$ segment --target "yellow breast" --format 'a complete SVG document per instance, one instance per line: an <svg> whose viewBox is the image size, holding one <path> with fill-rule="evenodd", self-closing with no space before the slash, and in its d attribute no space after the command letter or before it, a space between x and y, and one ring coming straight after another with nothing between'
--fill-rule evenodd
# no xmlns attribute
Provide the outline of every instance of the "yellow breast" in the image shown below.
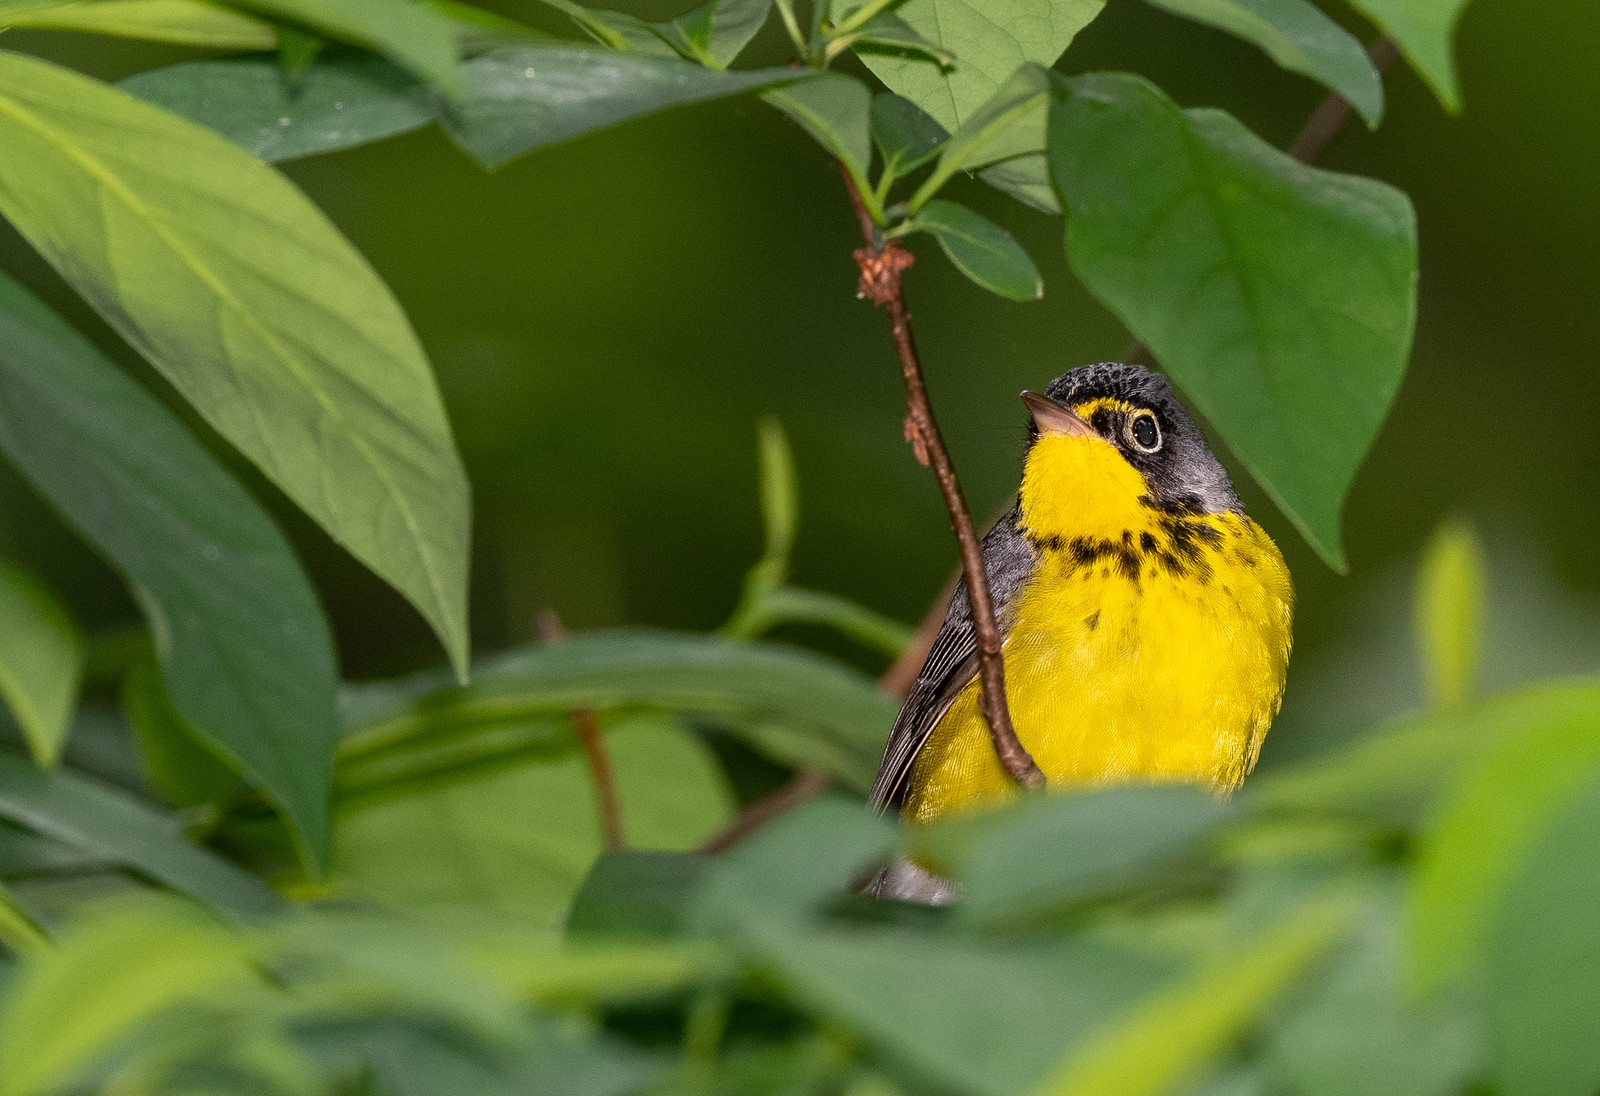
<svg viewBox="0 0 1600 1096"><path fill-rule="evenodd" d="M1292 590L1286 566L1271 539L1244 514L1232 513L1178 518L1146 513L1106 513L1104 528L1074 538L1046 535L1035 540L1039 557L1031 580L1012 605L1005 649L1008 699L1018 735L1053 785L1091 785L1135 781L1203 783L1223 792L1236 786L1250 769L1281 699L1290 644ZM919 754L911 779L904 815L918 821L1014 793L1014 787L994 756L973 681L960 693Z"/></svg>

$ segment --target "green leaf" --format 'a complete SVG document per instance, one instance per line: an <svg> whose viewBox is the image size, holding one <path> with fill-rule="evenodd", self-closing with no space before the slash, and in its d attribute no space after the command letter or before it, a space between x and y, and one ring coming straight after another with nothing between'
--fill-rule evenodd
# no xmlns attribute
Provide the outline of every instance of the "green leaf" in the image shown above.
<svg viewBox="0 0 1600 1096"><path fill-rule="evenodd" d="M428 0L429 5L449 19L453 25L459 50L463 56L473 57L500 48L516 45L527 45L533 42L554 42L559 40L553 36L522 23L468 3L459 3L454 0Z"/></svg>
<svg viewBox="0 0 1600 1096"><path fill-rule="evenodd" d="M790 586L783 586L769 592L762 600L756 622L756 631L763 631L784 623L814 624L829 627L867 646L896 658L912 640L914 629L838 595Z"/></svg>
<svg viewBox="0 0 1600 1096"><path fill-rule="evenodd" d="M891 178L904 176L936 156L950 135L925 111L904 97L886 93L873 96L870 108L871 134L882 158L885 174Z"/></svg>
<svg viewBox="0 0 1600 1096"><path fill-rule="evenodd" d="M978 175L983 181L1038 211L1058 216L1062 211L1050 174L1047 157L1041 152L1012 157L983 169Z"/></svg>
<svg viewBox="0 0 1600 1096"><path fill-rule="evenodd" d="M1044 148L1050 77L1042 66L1029 64L1021 67L957 129L945 146L935 170L908 202L908 210L913 214L958 171L975 171L984 165L1040 151Z"/></svg>
<svg viewBox="0 0 1600 1096"><path fill-rule="evenodd" d="M1017 301L1035 300L1043 296L1042 279L1030 256L1008 232L979 214L954 202L935 200L926 203L909 222L912 230L926 232L934 237L952 263L973 282L998 295Z"/></svg>
<svg viewBox="0 0 1600 1096"><path fill-rule="evenodd" d="M664 939L679 935L689 927L694 900L716 863L709 857L693 853L676 853L629 850L603 855L588 874L574 900L566 929L571 936Z"/></svg>
<svg viewBox="0 0 1600 1096"><path fill-rule="evenodd" d="M665 632L617 631L574 635L558 645L527 648L477 666L473 685L454 689L434 673L395 683L346 691L346 722L353 730L343 749L353 752L389 750L443 733L513 726L584 707L606 710L640 706L712 719L766 747L775 747L777 758L796 765L825 759L831 773L855 786L869 787L898 706L865 675L811 653L781 646Z"/></svg>
<svg viewBox="0 0 1600 1096"><path fill-rule="evenodd" d="M1312 903L1260 940L1216 958L1143 1004L1066 1059L1053 1078L1039 1090L1039 1096L1156 1096L1195 1078L1234 1039L1297 980L1304 970L1328 948L1349 925L1353 912L1348 901L1335 898Z"/></svg>
<svg viewBox="0 0 1600 1096"><path fill-rule="evenodd" d="M1209 831L1234 815L1227 804L1202 789L1185 787L1132 787L1094 792L1035 797L1001 810L956 817L934 826L910 830L911 855L958 877L964 892L958 915L977 923L1001 923L1049 914L1113 890L1152 866L1172 860L1195 845Z"/></svg>
<svg viewBox="0 0 1600 1096"><path fill-rule="evenodd" d="M1471 526L1461 520L1441 523L1426 546L1417 583L1414 615L1426 694L1434 707L1447 708L1463 704L1471 693L1481 652L1486 575L1481 547Z"/></svg>
<svg viewBox="0 0 1600 1096"><path fill-rule="evenodd" d="M69 612L50 591L23 570L0 561L0 694L14 715L36 763L48 766L56 763L68 733L83 674L84 652L82 637Z"/></svg>
<svg viewBox="0 0 1600 1096"><path fill-rule="evenodd" d="M174 819L156 812L119 790L65 770L42 770L20 758L0 752L0 815L69 845L131 869L234 917L254 917L282 910L283 901L257 879L217 855L187 841Z"/></svg>
<svg viewBox="0 0 1600 1096"><path fill-rule="evenodd" d="M1058 81L1050 113L1050 158L1064 206L1069 209L1067 253L1077 274L1146 344L1280 507L1332 567L1345 567L1338 520L1345 495L1393 400L1408 356L1416 305L1416 229L1407 197L1382 183L1305 167L1266 144L1225 113L1179 109L1153 85L1129 75L1099 74Z"/></svg>
<svg viewBox="0 0 1600 1096"><path fill-rule="evenodd" d="M1594 911L1600 907L1600 783L1592 774L1587 786L1552 820L1525 857L1509 888L1488 940L1484 996L1490 1048L1492 1091L1505 1096L1587 1096L1600 1086L1600 949L1595 946Z"/></svg>
<svg viewBox="0 0 1600 1096"><path fill-rule="evenodd" d="M262 509L165 407L17 284L0 276L0 448L70 523L126 578L147 620L172 699L190 724L284 810L310 863L326 863L331 755L338 731L332 643L316 597L285 538Z"/></svg>
<svg viewBox="0 0 1600 1096"><path fill-rule="evenodd" d="M215 49L250 50L275 50L278 46L278 32L271 24L201 0L97 0L33 8L12 16L0 18L0 22L10 26L86 32Z"/></svg>
<svg viewBox="0 0 1600 1096"><path fill-rule="evenodd" d="M465 95L460 107L446 118L447 128L461 147L488 167L497 167L529 151L564 141L588 132L679 105L739 94L753 89L812 77L810 72L782 67L722 73L672 57L560 47L530 47L495 51L462 66Z"/></svg>
<svg viewBox="0 0 1600 1096"><path fill-rule="evenodd" d="M241 940L195 910L168 902L125 911L106 913L75 927L57 950L39 956L23 970L0 1012L0 1096L23 1096L52 1091L137 1026L169 1007L219 991L246 990L257 980Z"/></svg>
<svg viewBox="0 0 1600 1096"><path fill-rule="evenodd" d="M828 73L805 82L763 93L763 100L782 111L795 121L847 169L877 218L881 220L881 211L871 208L875 202L868 178L872 152L870 128L870 93L864 84L852 77L834 73Z"/></svg>
<svg viewBox="0 0 1600 1096"><path fill-rule="evenodd" d="M1453 40L1456 27L1469 0L1352 0L1352 6L1370 18L1388 36L1398 44L1403 55L1428 84L1445 108L1453 113L1460 110L1460 93L1454 60Z"/></svg>
<svg viewBox="0 0 1600 1096"><path fill-rule="evenodd" d="M857 30L834 40L831 46L840 49L851 46L862 53L884 50L894 54L920 54L947 68L957 61L952 52L928 40L911 27L903 18L892 12L883 12L870 19Z"/></svg>
<svg viewBox="0 0 1600 1096"><path fill-rule="evenodd" d="M363 896L404 908L485 911L526 923L555 928L602 850L590 773L584 757L571 755L358 809L341 818L337 833L337 878ZM703 744L677 726L657 719L631 722L609 730L606 736L628 840L637 848L679 851L695 848L730 821L732 798L711 754ZM575 638L550 649L563 650L579 641Z"/></svg>
<svg viewBox="0 0 1600 1096"><path fill-rule="evenodd" d="M724 69L734 61L766 22L773 0L708 0L704 4L683 16L655 25L656 32L682 54L715 69Z"/></svg>
<svg viewBox="0 0 1600 1096"><path fill-rule="evenodd" d="M1105 0L959 0L910 0L895 10L922 38L956 55L956 64L948 70L931 60L862 51L861 59L891 90L913 101L952 133L962 126L1023 64L1031 62L1046 67L1053 66L1080 30L1100 14Z"/></svg>
<svg viewBox="0 0 1600 1096"><path fill-rule="evenodd" d="M122 709L135 732L150 780L174 806L183 807L222 802L239 788L239 773L204 745L203 736L191 728L172 704L155 664L143 660L125 676L121 693Z"/></svg>
<svg viewBox="0 0 1600 1096"><path fill-rule="evenodd" d="M1459 779L1420 842L1411 912L1415 967L1420 982L1433 986L1475 968L1485 937L1505 899L1508 887L1551 819L1600 773L1600 685L1550 687L1495 702L1481 718L1493 719L1501 729Z"/></svg>
<svg viewBox="0 0 1600 1096"><path fill-rule="evenodd" d="M137 74L118 84L122 90L215 131L263 161L277 162L349 148L408 132L434 122L435 110L425 86L386 60L371 54L349 52L323 56L295 82L286 81L276 61L267 58L186 62Z"/></svg>
<svg viewBox="0 0 1600 1096"><path fill-rule="evenodd" d="M49 950L53 943L50 936L14 894L0 883L0 942L18 956L29 957L41 954Z"/></svg>
<svg viewBox="0 0 1600 1096"><path fill-rule="evenodd" d="M1180 16L1218 28L1256 44L1282 67L1317 80L1349 101L1370 127L1376 127L1382 115L1384 100L1382 80L1360 42L1307 0L1146 0L1153 5Z"/></svg>
<svg viewBox="0 0 1600 1096"><path fill-rule="evenodd" d="M411 72L444 90L453 99L460 94L461 80L457 57L456 31L451 19L435 8L418 0L238 0L239 5L303 25L334 39L380 52Z"/></svg>
<svg viewBox="0 0 1600 1096"><path fill-rule="evenodd" d="M399 305L371 268L319 211L283 177L212 132L73 72L16 54L0 55L0 211L103 316L156 366L222 435L237 446L338 541L408 598L440 635L460 671L467 660L466 601L470 507L468 487L429 365Z"/></svg>

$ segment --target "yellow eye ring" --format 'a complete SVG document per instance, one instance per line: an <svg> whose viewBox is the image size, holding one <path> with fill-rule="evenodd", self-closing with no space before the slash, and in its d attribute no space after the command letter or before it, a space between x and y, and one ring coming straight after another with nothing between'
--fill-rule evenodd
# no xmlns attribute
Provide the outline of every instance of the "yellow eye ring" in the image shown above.
<svg viewBox="0 0 1600 1096"><path fill-rule="evenodd" d="M1163 442L1162 434L1154 414L1148 411L1141 411L1129 417L1124 425L1124 434L1130 445L1144 453L1152 453L1160 449Z"/></svg>

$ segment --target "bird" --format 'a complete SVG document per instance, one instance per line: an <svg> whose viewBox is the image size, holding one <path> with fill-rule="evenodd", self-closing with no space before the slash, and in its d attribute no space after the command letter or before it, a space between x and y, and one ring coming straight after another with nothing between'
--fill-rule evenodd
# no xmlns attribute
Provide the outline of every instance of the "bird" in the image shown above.
<svg viewBox="0 0 1600 1096"><path fill-rule="evenodd" d="M982 540L982 555L1003 645L1007 700L1018 739L1030 752L1052 790L1131 783L1193 783L1224 795L1236 788L1255 765L1264 738L1281 705L1292 641L1293 587L1285 560L1273 540L1245 512L1226 471L1164 377L1138 365L1104 362L1072 369L1038 392L1021 393L1030 416L1021 482L1015 503ZM981 709L977 651L968 591L962 582L893 726L870 798L873 806L917 824L995 804L1016 794L1015 784L997 759ZM881 871L869 888L876 896L941 904L957 897L952 883L904 859Z"/></svg>

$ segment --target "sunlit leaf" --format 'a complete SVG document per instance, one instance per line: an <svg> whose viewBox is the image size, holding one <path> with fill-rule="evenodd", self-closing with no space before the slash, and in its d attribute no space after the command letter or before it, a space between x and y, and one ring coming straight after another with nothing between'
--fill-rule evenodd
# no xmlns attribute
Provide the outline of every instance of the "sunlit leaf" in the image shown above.
<svg viewBox="0 0 1600 1096"><path fill-rule="evenodd" d="M1424 984L1435 985L1477 966L1485 935L1506 899L1507 889L1553 816L1600 775L1600 685L1546 687L1492 703L1476 718L1496 721L1500 733L1462 775L1420 843L1411 916L1416 971Z"/></svg>
<svg viewBox="0 0 1600 1096"><path fill-rule="evenodd" d="M953 0L911 0L894 9L920 36L955 55L956 63L946 70L933 60L862 51L861 59L891 90L913 101L952 133L960 127L1024 64L1031 62L1047 67L1053 65L1080 30L1100 14L1105 0Z"/></svg>
<svg viewBox="0 0 1600 1096"><path fill-rule="evenodd" d="M459 108L447 116L448 129L461 147L487 166L496 167L524 153L636 117L680 105L739 94L756 88L811 78L810 72L782 67L723 73L670 56L558 47L502 49L462 65L465 96Z"/></svg>
<svg viewBox="0 0 1600 1096"><path fill-rule="evenodd" d="M1429 85L1446 109L1453 112L1460 109L1460 89L1455 68L1453 42L1456 26L1469 0L1352 0L1352 6L1369 17L1390 37L1394 39L1409 62Z"/></svg>
<svg viewBox="0 0 1600 1096"><path fill-rule="evenodd" d="M0 23L20 27L86 32L205 48L237 50L275 50L279 43L277 30L270 24L241 13L200 0L96 0L92 2L75 2L31 9L10 17L0 16Z"/></svg>
<svg viewBox="0 0 1600 1096"><path fill-rule="evenodd" d="M1393 400L1409 353L1416 305L1416 229L1411 205L1403 194L1376 181L1322 171L1300 164L1254 136L1231 116L1212 110L1182 111L1150 83L1131 75L1099 74L1057 81L1050 113L1050 157L1068 218L1067 255L1084 283L1141 338L1245 465L1330 565L1344 567L1339 519L1345 495Z"/></svg>
<svg viewBox="0 0 1600 1096"><path fill-rule="evenodd" d="M456 30L451 20L441 11L417 0L238 0L238 5L298 23L334 39L378 51L415 74L441 88L453 98L459 93L461 84L457 58Z"/></svg>
<svg viewBox="0 0 1600 1096"><path fill-rule="evenodd" d="M288 81L273 59L241 59L186 62L137 74L121 82L120 89L215 131L262 160L277 162L353 147L414 130L435 121L435 108L424 85L386 60L371 54L344 52L323 56L296 81Z"/></svg>
<svg viewBox="0 0 1600 1096"><path fill-rule="evenodd" d="M1042 279L1032 259L1009 232L966 207L946 200L935 200L924 204L911 220L913 227L934 237L952 263L974 283L998 295L1017 301L1035 300L1043 295Z"/></svg>
<svg viewBox="0 0 1600 1096"><path fill-rule="evenodd" d="M316 597L285 538L258 504L164 406L14 282L0 277L0 448L66 519L127 579L146 617L169 692L188 722L284 810L312 864L325 862L331 755L338 730L332 643Z"/></svg>
<svg viewBox="0 0 1600 1096"><path fill-rule="evenodd" d="M1370 126L1376 126L1382 115L1384 99L1382 81L1360 42L1307 0L1146 0L1172 13L1219 28L1256 44L1282 67L1312 77L1344 97Z"/></svg>
<svg viewBox="0 0 1600 1096"><path fill-rule="evenodd" d="M66 739L81 682L84 656L82 638L69 612L47 588L21 569L0 561L0 695L13 714L36 762L42 765L54 765ZM3 397L4 383L0 380L0 401Z"/></svg>
<svg viewBox="0 0 1600 1096"><path fill-rule="evenodd" d="M1462 704L1470 695L1481 652L1486 578L1482 549L1471 526L1459 521L1441 524L1426 547L1416 587L1415 620L1426 692L1433 706L1446 708Z"/></svg>
<svg viewBox="0 0 1600 1096"><path fill-rule="evenodd" d="M212 132L68 70L12 53L0 55L0 211L208 420L352 553L407 596L440 635L459 670L467 664L466 597L470 503L466 481L427 359L398 304L370 267L314 206L283 177Z"/></svg>

